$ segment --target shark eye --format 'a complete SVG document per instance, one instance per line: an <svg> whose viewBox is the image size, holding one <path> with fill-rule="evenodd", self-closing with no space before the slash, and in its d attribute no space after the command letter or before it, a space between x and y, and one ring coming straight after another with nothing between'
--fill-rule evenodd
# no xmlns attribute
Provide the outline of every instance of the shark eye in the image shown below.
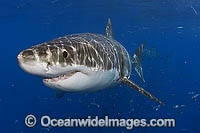
<svg viewBox="0 0 200 133"><path fill-rule="evenodd" d="M67 58L68 54L65 50L63 53L63 57L66 58Z"/></svg>
<svg viewBox="0 0 200 133"><path fill-rule="evenodd" d="M49 62L48 61L47 66L50 66L52 64Z"/></svg>

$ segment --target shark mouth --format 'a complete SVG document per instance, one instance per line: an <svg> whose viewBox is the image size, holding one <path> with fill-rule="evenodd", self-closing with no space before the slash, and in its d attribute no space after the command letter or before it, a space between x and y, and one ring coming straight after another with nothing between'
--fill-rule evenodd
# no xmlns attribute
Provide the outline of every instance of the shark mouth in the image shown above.
<svg viewBox="0 0 200 133"><path fill-rule="evenodd" d="M63 74L53 78L44 78L43 80L46 82L57 82L61 80L65 80L70 78L71 77L75 74L79 72L82 72L80 71L79 71L75 70L77 71L72 71L65 74ZM84 74L85 74L85 73L84 72Z"/></svg>

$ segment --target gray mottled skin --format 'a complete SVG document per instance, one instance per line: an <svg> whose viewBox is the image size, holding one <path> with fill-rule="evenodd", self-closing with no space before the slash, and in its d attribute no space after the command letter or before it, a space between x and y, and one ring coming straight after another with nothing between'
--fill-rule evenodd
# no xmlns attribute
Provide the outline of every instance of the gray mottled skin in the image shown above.
<svg viewBox="0 0 200 133"><path fill-rule="evenodd" d="M38 45L32 47L23 52L24 55L27 54L30 56L31 53L34 56L31 58L37 58L48 63L48 65L54 65L58 62L64 67L68 65L76 64L79 65L84 65L93 68L108 70L114 69L120 72L120 77L128 77L129 79L131 72L131 63L128 52L125 49L125 48L116 41L103 35L99 34L86 33L82 33L80 34L75 34L58 38Z"/></svg>

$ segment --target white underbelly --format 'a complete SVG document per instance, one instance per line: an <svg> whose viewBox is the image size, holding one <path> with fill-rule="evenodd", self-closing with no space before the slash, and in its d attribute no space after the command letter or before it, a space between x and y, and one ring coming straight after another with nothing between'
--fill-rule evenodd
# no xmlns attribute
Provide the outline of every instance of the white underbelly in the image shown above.
<svg viewBox="0 0 200 133"><path fill-rule="evenodd" d="M101 70L99 70L97 71L78 72L73 75L73 76L65 80L61 80L51 84L51 83L46 84L44 81L44 84L51 88L53 88L57 90L60 90L68 92L72 92L87 91L94 91L102 89L104 89L117 83L117 81L119 78L119 72L115 70L107 70L105 71Z"/></svg>

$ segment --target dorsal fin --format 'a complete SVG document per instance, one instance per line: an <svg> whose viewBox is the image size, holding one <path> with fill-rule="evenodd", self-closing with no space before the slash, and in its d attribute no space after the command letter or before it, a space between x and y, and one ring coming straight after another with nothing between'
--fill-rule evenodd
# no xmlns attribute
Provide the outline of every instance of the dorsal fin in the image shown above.
<svg viewBox="0 0 200 133"><path fill-rule="evenodd" d="M106 36L113 39L113 37L112 26L111 21L109 17L106 28Z"/></svg>

